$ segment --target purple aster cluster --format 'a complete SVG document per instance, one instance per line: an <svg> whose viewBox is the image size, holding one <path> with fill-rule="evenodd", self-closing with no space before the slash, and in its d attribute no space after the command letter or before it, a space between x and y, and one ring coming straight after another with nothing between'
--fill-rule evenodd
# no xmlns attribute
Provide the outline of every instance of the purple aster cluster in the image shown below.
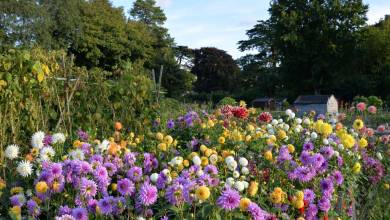
<svg viewBox="0 0 390 220"><path fill-rule="evenodd" d="M217 203L217 205L222 208L228 211L230 211L238 207L239 207L240 201L240 194L235 190L230 188L226 188L221 194L219 198L218 196Z"/></svg>

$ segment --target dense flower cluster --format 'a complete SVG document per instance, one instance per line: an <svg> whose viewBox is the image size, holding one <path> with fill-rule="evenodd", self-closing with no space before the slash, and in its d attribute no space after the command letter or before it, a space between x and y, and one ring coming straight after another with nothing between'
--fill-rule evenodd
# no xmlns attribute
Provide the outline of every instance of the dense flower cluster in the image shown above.
<svg viewBox="0 0 390 220"><path fill-rule="evenodd" d="M15 165L15 176L0 181L0 190L8 196L9 212L12 217L30 216L37 219L43 216L59 219L88 219L94 216L105 217L125 216L138 219L151 218L157 219L186 218L216 218L226 214L237 218L268 219L310 219L327 218L331 211L337 211L338 216L348 216L354 201L353 192L361 176L368 177L375 185L383 181L387 168L381 162L388 153L388 140L384 137L378 137L358 118L349 128L335 117L298 117L289 109L283 117L275 118L268 112L257 113L255 109L248 109L242 104L238 106L224 106L213 114L204 112L200 113L191 111L183 116L163 122L163 128L145 135L125 134L120 123L115 124L115 137L100 141L91 139L91 135L81 130L76 131L79 138L70 147L62 133L49 134L39 131L32 135L29 152L21 159L23 150L16 145L9 145L5 150L6 161ZM361 103L358 109L366 109Z"/></svg>

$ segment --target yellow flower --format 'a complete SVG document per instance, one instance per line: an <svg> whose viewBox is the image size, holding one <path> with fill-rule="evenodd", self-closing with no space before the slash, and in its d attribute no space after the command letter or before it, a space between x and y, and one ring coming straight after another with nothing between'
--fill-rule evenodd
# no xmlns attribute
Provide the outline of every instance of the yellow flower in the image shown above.
<svg viewBox="0 0 390 220"><path fill-rule="evenodd" d="M11 194L18 194L22 192L23 192L23 188L21 187L12 187L10 191Z"/></svg>
<svg viewBox="0 0 390 220"><path fill-rule="evenodd" d="M246 142L250 142L252 138L251 135L247 135L245 138Z"/></svg>
<svg viewBox="0 0 390 220"><path fill-rule="evenodd" d="M360 173L361 169L361 164L358 162L356 162L353 167L353 172L357 174L358 173Z"/></svg>
<svg viewBox="0 0 390 220"><path fill-rule="evenodd" d="M168 135L164 137L164 144L165 142L168 146L169 145L173 143L173 139L172 136Z"/></svg>
<svg viewBox="0 0 390 220"><path fill-rule="evenodd" d="M200 186L200 187L196 189L196 195L198 199L204 201L208 199L210 195L210 191L208 187L204 186Z"/></svg>
<svg viewBox="0 0 390 220"><path fill-rule="evenodd" d="M239 208L243 211L247 210L247 209L251 202L250 199L246 198L241 198L239 207L241 207Z"/></svg>
<svg viewBox="0 0 390 220"><path fill-rule="evenodd" d="M58 181L54 181L52 185L52 189L55 191L59 191L61 185L60 184Z"/></svg>
<svg viewBox="0 0 390 220"><path fill-rule="evenodd" d="M355 139L350 135L345 133L341 135L341 142L346 148L350 148L354 146L355 144Z"/></svg>
<svg viewBox="0 0 390 220"><path fill-rule="evenodd" d="M358 144L360 148L365 148L368 144L367 140L365 138L361 138L358 143Z"/></svg>
<svg viewBox="0 0 390 220"><path fill-rule="evenodd" d="M10 211L13 215L18 216L20 216L21 212L21 207L19 206L12 206L14 207L10 208ZM20 219L19 217L17 218Z"/></svg>
<svg viewBox="0 0 390 220"><path fill-rule="evenodd" d="M183 160L183 165L186 167L190 166L189 165L189 160Z"/></svg>
<svg viewBox="0 0 390 220"><path fill-rule="evenodd" d="M6 187L6 183L0 176L0 190L4 189Z"/></svg>
<svg viewBox="0 0 390 220"><path fill-rule="evenodd" d="M291 144L288 144L287 147L288 147L288 151L291 153L293 153L295 151L295 147Z"/></svg>
<svg viewBox="0 0 390 220"><path fill-rule="evenodd" d="M45 194L48 189L48 186L46 182L45 181L41 181L37 183L35 187L35 188L37 192L43 194L44 192Z"/></svg>
<svg viewBox="0 0 390 220"><path fill-rule="evenodd" d="M79 140L75 140L73 143L73 147L78 148L82 146L82 142Z"/></svg>
<svg viewBox="0 0 390 220"><path fill-rule="evenodd" d="M252 124L248 124L246 128L248 131L254 131L255 129L253 125Z"/></svg>
<svg viewBox="0 0 390 220"><path fill-rule="evenodd" d="M306 219L302 217L298 217L300 218L297 218L297 220L304 220Z"/></svg>
<svg viewBox="0 0 390 220"><path fill-rule="evenodd" d="M294 202L294 204L295 208L299 209L304 207L304 201L299 199L296 199Z"/></svg>
<svg viewBox="0 0 390 220"><path fill-rule="evenodd" d="M295 194L298 200L303 200L304 198L304 193L301 191L297 191L296 194Z"/></svg>
<svg viewBox="0 0 390 220"><path fill-rule="evenodd" d="M264 155L265 159L269 161L273 161L271 160L273 159L272 152L269 150L265 152Z"/></svg>
<svg viewBox="0 0 390 220"><path fill-rule="evenodd" d="M390 184L389 183L385 183L384 186L385 189L390 189Z"/></svg>
<svg viewBox="0 0 390 220"><path fill-rule="evenodd" d="M221 144L224 144L225 142L225 137L222 136L218 138L218 142Z"/></svg>
<svg viewBox="0 0 390 220"><path fill-rule="evenodd" d="M206 157L201 157L201 165L203 166L207 166L209 163L208 158Z"/></svg>
<svg viewBox="0 0 390 220"><path fill-rule="evenodd" d="M242 107L246 107L246 102L242 100L239 102L239 106Z"/></svg>
<svg viewBox="0 0 390 220"><path fill-rule="evenodd" d="M329 136L333 131L332 127L331 125L327 123L322 123L324 124L321 124L320 128L320 132L318 133L320 133L325 137Z"/></svg>
<svg viewBox="0 0 390 220"><path fill-rule="evenodd" d="M116 183L112 183L111 185L111 189L112 191L116 191L117 189L117 184Z"/></svg>
<svg viewBox="0 0 390 220"><path fill-rule="evenodd" d="M188 157L189 161L190 159L191 161L194 156L198 156L198 153L196 152L191 152Z"/></svg>
<svg viewBox="0 0 390 220"><path fill-rule="evenodd" d="M362 120L358 119L356 119L353 124L354 129L359 130L363 128L364 126L364 124Z"/></svg>
<svg viewBox="0 0 390 220"><path fill-rule="evenodd" d="M313 125L313 126L317 133L321 133L321 127L324 122L322 121L324 120L317 120Z"/></svg>
<svg viewBox="0 0 390 220"><path fill-rule="evenodd" d="M207 149L204 153L206 157L212 156L210 155L214 152L210 149Z"/></svg>
<svg viewBox="0 0 390 220"><path fill-rule="evenodd" d="M215 124L214 123L210 118L207 122L207 126L211 128L212 126L213 128Z"/></svg>
<svg viewBox="0 0 390 220"><path fill-rule="evenodd" d="M162 141L164 137L164 136L161 132L157 132L159 133L156 133L156 139L160 141Z"/></svg>
<svg viewBox="0 0 390 220"><path fill-rule="evenodd" d="M251 181L249 186L248 189L248 194L253 197L254 196L257 194L258 188L258 183L255 181Z"/></svg>
<svg viewBox="0 0 390 220"><path fill-rule="evenodd" d="M162 143L158 144L158 149L160 149L162 151L167 151L167 144L165 143Z"/></svg>
<svg viewBox="0 0 390 220"><path fill-rule="evenodd" d="M283 130L279 130L278 133L278 138L283 140L284 139L288 136L287 135L285 131Z"/></svg>
<svg viewBox="0 0 390 220"><path fill-rule="evenodd" d="M202 144L200 147L201 152L203 152L207 150L208 149L207 146L206 146Z"/></svg>

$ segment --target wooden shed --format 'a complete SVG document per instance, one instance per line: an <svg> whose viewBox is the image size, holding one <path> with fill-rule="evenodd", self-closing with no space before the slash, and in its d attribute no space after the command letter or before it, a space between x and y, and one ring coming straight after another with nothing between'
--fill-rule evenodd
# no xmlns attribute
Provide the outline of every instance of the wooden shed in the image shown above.
<svg viewBox="0 0 390 220"><path fill-rule="evenodd" d="M317 114L329 114L336 115L338 112L338 103L336 99L333 95L301 95L295 100L294 105L295 108L299 115L303 115L305 113L309 113L309 112L314 110Z"/></svg>

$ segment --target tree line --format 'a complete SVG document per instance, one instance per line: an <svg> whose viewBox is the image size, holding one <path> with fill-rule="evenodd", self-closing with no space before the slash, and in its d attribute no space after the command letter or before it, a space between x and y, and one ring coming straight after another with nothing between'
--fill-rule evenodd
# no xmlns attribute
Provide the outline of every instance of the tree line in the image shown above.
<svg viewBox="0 0 390 220"><path fill-rule="evenodd" d="M126 12L120 7L114 7L109 0L18 0L2 0L0 4L0 51L6 51L14 47L27 49L37 47L49 50L63 50L75 56L75 64L89 69L98 68L111 72L111 77L115 78L123 64L128 62L142 66L145 70L158 72L163 66L162 86L166 89L166 95L174 98L206 101L210 100L215 101L225 96L231 96L249 101L258 97L285 97L291 100L301 94L334 94L341 99L350 100L357 95L376 95L384 99L390 99L390 18L384 19L373 25L367 25L367 15L368 7L360 0L315 0L311 1L299 0L270 0L269 19L258 21L253 28L247 31L247 38L237 43L241 51L257 51L235 60L225 51L211 47L195 49L184 45L177 45L167 29L163 26L167 18L163 11L154 0L135 0L130 11Z"/></svg>

